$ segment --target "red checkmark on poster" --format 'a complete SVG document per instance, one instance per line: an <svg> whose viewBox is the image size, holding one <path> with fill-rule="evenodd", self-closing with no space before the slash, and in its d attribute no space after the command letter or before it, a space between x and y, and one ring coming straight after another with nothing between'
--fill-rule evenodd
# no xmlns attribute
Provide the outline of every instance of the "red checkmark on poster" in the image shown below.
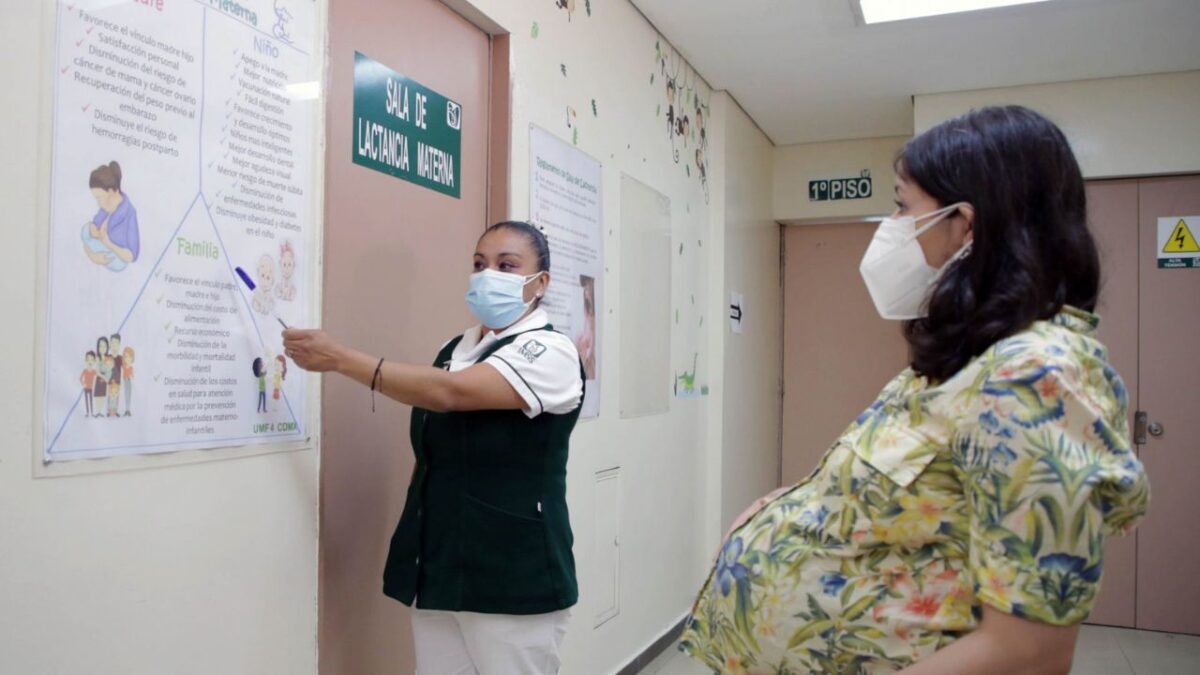
<svg viewBox="0 0 1200 675"><path fill-rule="evenodd" d="M62 68L60 72L65 75L70 68L70 66L69 66Z"/></svg>
<svg viewBox="0 0 1200 675"><path fill-rule="evenodd" d="M86 29L86 34L90 35L95 28L95 26L94 25Z"/></svg>
<svg viewBox="0 0 1200 675"><path fill-rule="evenodd" d="M82 38L76 42L77 47L82 45L86 38Z"/></svg>
<svg viewBox="0 0 1200 675"><path fill-rule="evenodd" d="M81 108L84 113L85 111L85 114L90 107L90 103Z"/></svg>

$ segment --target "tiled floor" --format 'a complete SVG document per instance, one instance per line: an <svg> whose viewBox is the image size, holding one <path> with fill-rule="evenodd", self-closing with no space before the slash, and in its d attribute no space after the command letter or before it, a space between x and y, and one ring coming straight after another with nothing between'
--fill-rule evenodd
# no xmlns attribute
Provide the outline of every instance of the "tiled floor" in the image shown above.
<svg viewBox="0 0 1200 675"><path fill-rule="evenodd" d="M1097 626L1083 626L1077 646L1072 675L1200 675L1200 636L1180 635L1129 630ZM707 670L681 653L671 648L642 671L641 675L710 675Z"/></svg>

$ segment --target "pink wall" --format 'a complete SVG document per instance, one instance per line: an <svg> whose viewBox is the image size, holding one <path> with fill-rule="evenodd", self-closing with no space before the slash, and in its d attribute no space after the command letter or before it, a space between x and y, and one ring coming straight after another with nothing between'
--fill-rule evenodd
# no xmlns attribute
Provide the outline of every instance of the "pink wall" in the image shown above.
<svg viewBox="0 0 1200 675"><path fill-rule="evenodd" d="M1138 387L1138 261L1137 238L1138 181L1134 180L1092 181L1087 184L1089 223L1101 254L1102 288L1097 312L1102 319L1097 335L1109 350L1111 361L1125 381L1130 397L1130 420L1131 428ZM1135 626L1136 558L1136 535L1109 539L1105 546L1104 569L1100 595L1089 619L1090 623L1130 627Z"/></svg>
<svg viewBox="0 0 1200 675"><path fill-rule="evenodd" d="M907 365L907 346L902 336L900 323L879 318L859 273L859 263L877 225L872 223L788 227L784 229L785 265L784 312L784 387L782 484L792 484L806 477L831 445L849 425L876 398L882 387Z"/></svg>

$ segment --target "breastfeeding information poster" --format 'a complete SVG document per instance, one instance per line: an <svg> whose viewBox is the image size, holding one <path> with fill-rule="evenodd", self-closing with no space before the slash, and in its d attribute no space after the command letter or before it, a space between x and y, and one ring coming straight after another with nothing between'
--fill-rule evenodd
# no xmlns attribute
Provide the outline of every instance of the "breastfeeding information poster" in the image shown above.
<svg viewBox="0 0 1200 675"><path fill-rule="evenodd" d="M587 390L581 417L599 416L601 390L599 377L601 352L600 310L603 285L603 269L601 192L601 165L597 160L540 128L530 126L530 221L544 230L551 249L551 281L544 304L555 328L572 338L578 348L587 377Z"/></svg>
<svg viewBox="0 0 1200 675"><path fill-rule="evenodd" d="M309 326L315 250L313 175L320 67L317 3L312 0L58 0L57 21L44 390L44 457L46 461L289 442L305 439L305 377L282 353L282 325Z"/></svg>

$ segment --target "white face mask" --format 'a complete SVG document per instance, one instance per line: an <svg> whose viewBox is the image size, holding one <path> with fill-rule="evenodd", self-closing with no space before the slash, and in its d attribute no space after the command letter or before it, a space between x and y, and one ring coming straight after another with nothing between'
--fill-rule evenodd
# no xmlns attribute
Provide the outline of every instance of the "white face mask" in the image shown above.
<svg viewBox="0 0 1200 675"><path fill-rule="evenodd" d="M860 266L860 272L879 314L886 320L911 320L924 316L926 297L942 273L955 262L970 253L971 241L964 244L940 269L931 267L927 262L917 237L939 223L966 203L957 203L918 217L909 216L884 218L871 241ZM930 222L918 229L915 223L932 217Z"/></svg>

